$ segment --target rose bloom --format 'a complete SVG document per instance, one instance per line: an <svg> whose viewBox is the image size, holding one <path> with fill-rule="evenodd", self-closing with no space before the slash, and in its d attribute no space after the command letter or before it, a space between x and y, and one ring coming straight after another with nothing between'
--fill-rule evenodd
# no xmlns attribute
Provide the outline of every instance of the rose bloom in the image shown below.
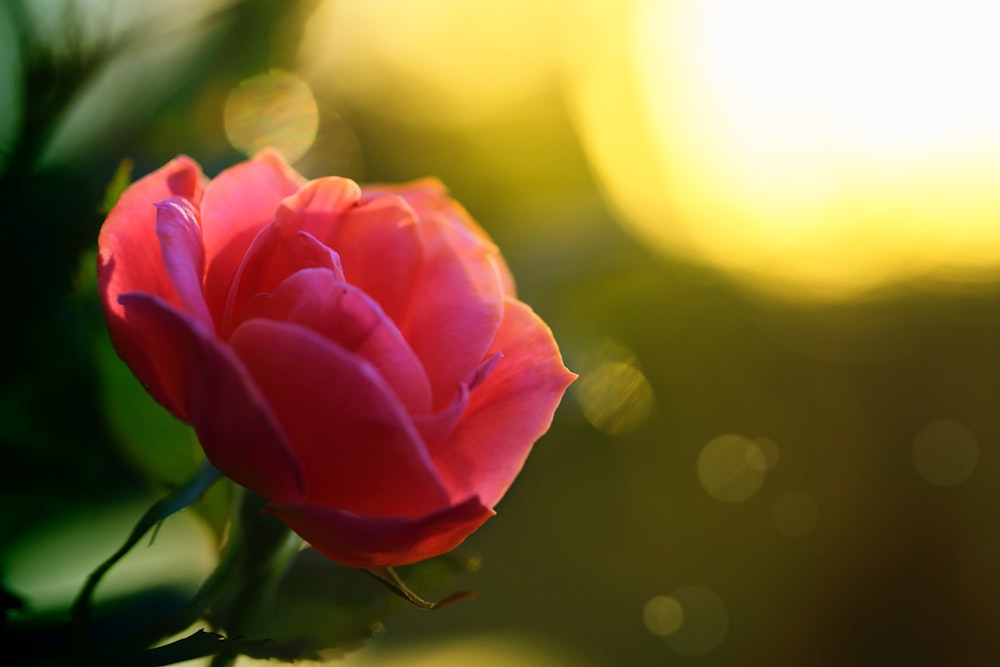
<svg viewBox="0 0 1000 667"><path fill-rule="evenodd" d="M402 186L362 188L347 178L303 179L275 153L267 151L208 180L194 161L181 156L127 188L105 222L99 237L98 285L114 347L152 396L178 418L193 425L209 461L228 477L268 499L268 510L328 558L347 566L380 567L410 563L450 551L488 519L520 470L534 442L549 428L555 410L573 375L564 366L550 330L514 293L513 281L496 247L437 181L425 180Z"/></svg>

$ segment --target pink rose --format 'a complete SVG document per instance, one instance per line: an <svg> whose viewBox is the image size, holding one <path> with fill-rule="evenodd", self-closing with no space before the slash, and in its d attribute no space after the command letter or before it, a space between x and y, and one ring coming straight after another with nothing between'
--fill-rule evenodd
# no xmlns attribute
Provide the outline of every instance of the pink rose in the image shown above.
<svg viewBox="0 0 1000 667"><path fill-rule="evenodd" d="M101 296L114 347L155 399L196 430L208 459L225 475L268 499L268 510L329 558L347 566L380 567L412 563L453 549L485 521L518 474L534 442L549 428L554 411L573 376L564 366L549 328L515 296L511 277L494 244L435 180L366 189L344 178L303 179L276 154L267 151L208 180L194 161L182 156L130 186L109 215L100 234L98 275Z"/></svg>

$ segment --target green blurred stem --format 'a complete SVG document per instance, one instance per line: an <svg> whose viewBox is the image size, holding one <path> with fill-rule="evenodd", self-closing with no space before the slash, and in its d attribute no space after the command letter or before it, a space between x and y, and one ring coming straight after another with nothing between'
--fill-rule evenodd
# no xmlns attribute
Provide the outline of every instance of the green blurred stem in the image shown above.
<svg viewBox="0 0 1000 667"><path fill-rule="evenodd" d="M280 586L302 544L302 540L277 518L263 513L267 500L246 490L240 514L240 521L231 545L235 559L227 564L227 579L232 580L232 575L237 574L236 580L240 589L229 603L228 612L219 624L231 638L243 638L254 632L260 610L267 610L273 607ZM238 648L229 650L225 648L212 659L211 667L228 667L233 664L240 652Z"/></svg>
<svg viewBox="0 0 1000 667"><path fill-rule="evenodd" d="M279 588L284 578L290 569L295 558L302 546L303 540L295 533L289 530L282 544L278 546L272 559L270 569L265 578L259 594L259 601L258 608L268 609L273 608L276 602Z"/></svg>
<svg viewBox="0 0 1000 667"><path fill-rule="evenodd" d="M171 515L195 502L222 475L206 460L189 481L152 505L140 519L122 546L110 557L91 573L76 599L71 610L72 624L71 638L74 646L81 647L88 643L89 628L92 615L92 597L103 576L128 553L144 536L147 532Z"/></svg>

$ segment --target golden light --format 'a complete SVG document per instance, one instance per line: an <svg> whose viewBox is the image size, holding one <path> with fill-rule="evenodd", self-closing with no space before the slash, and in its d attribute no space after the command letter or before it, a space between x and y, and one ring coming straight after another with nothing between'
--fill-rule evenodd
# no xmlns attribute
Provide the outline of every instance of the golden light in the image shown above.
<svg viewBox="0 0 1000 667"><path fill-rule="evenodd" d="M754 284L789 295L841 297L904 279L988 280L1000 274L1000 90L991 83L1000 45L990 29L1000 18L1000 6L990 2L913 3L885 0L843 0L805 3L789 0L734 3L721 0L636 0L629 5L595 0L581 17L574 62L574 113L598 177L627 224L641 237L665 251L719 266Z"/></svg>
<svg viewBox="0 0 1000 667"><path fill-rule="evenodd" d="M476 3L465 0L378 0L327 0L312 14L301 49L303 72L317 88L361 101L375 111L401 121L425 125L470 126L524 112L529 100L554 81L563 51L558 28L573 11L569 0L507 0L502 3Z"/></svg>

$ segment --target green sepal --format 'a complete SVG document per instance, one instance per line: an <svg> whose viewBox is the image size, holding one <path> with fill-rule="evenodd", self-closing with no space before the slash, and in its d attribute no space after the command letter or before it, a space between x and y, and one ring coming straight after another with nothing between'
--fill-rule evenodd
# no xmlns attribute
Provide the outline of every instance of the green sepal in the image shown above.
<svg viewBox="0 0 1000 667"><path fill-rule="evenodd" d="M420 597L405 584L393 568L389 567L381 568L366 568L366 571L389 587L391 591L420 609L437 610L460 600L478 597L474 591L458 591L437 602L430 602Z"/></svg>
<svg viewBox="0 0 1000 667"><path fill-rule="evenodd" d="M97 210L102 214L106 215L110 212L122 194L132 182L132 176L134 165L133 161L129 158L125 158L120 161L105 191L104 198Z"/></svg>

